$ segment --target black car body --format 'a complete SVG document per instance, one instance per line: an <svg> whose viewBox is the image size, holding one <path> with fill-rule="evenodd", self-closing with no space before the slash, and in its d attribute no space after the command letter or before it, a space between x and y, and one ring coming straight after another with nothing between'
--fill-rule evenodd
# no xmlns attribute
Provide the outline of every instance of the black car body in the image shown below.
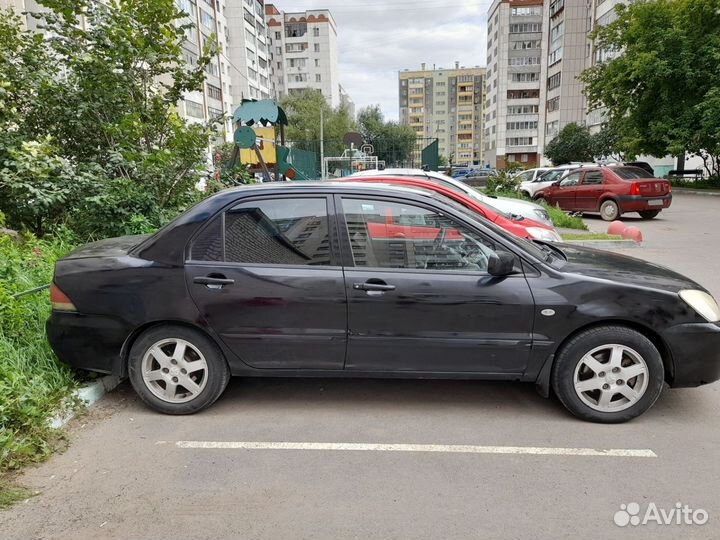
<svg viewBox="0 0 720 540"><path fill-rule="evenodd" d="M152 236L108 239L81 247L57 263L53 286L71 301L73 309L55 308L48 323L49 341L60 358L74 367L126 377L133 346L145 332L168 324L188 328L216 345L233 376L292 376L484 378L536 382L547 395L559 349L577 336L600 326L626 327L654 343L662 360L662 378L672 386L694 386L720 379L720 324L705 319L677 294L683 290L705 291L700 285L672 271L636 259L568 245L552 247L516 239L450 202L416 189L348 183L283 183L226 190L203 201ZM422 267L376 267L379 258L392 255L395 244L426 236L415 215L379 218L371 213L390 208L414 208L448 220L486 242L503 260L491 255L481 273L452 248L439 260L437 240L451 244L455 228L444 228L426 243ZM275 208L301 207L322 207L323 223L272 217ZM314 250L318 265L293 242L313 240L318 226L324 231ZM366 212L376 221L366 221L364 231L354 230L358 213ZM357 251L369 249L371 236L379 242L373 254ZM243 262L229 262L239 249ZM237 223L242 235L230 230Z"/></svg>

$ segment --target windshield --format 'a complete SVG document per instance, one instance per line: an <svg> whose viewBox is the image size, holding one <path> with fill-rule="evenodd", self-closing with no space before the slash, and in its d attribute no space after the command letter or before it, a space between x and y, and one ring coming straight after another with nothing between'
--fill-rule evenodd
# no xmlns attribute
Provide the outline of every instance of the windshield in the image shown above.
<svg viewBox="0 0 720 540"><path fill-rule="evenodd" d="M551 262L551 259L547 256L552 253L552 258L559 258L557 252L550 249L550 253L545 249L543 244L538 244L532 241L520 238L512 234L493 223L488 220L478 217L477 213L448 197L438 193L433 193L433 196L452 207L469 218L476 221L481 221L487 227L501 236L516 247L525 252L540 260ZM496 211L494 206L492 210Z"/></svg>
<svg viewBox="0 0 720 540"><path fill-rule="evenodd" d="M535 181L538 182L553 182L560 179L565 173L573 169L555 169L546 172Z"/></svg>

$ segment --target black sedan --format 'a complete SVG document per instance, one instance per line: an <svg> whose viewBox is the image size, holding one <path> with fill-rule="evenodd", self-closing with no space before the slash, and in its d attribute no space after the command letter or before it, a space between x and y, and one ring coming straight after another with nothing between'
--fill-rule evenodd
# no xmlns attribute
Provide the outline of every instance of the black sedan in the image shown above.
<svg viewBox="0 0 720 540"><path fill-rule="evenodd" d="M567 245L535 243L515 238L452 202L420 189L352 183L281 183L228 190L208 198L153 235L110 239L83 246L57 263L51 294L53 310L48 326L49 341L60 358L74 367L128 377L145 404L162 413L187 414L203 410L220 397L231 376L470 378L534 382L545 397L552 391L576 417L606 423L629 420L651 407L665 386L697 386L720 379L720 310L711 295L697 283L667 269L631 258Z"/></svg>

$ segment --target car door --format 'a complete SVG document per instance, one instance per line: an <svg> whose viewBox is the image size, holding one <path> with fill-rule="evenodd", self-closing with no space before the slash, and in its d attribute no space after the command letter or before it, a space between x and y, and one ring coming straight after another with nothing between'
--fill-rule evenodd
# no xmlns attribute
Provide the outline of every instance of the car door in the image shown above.
<svg viewBox="0 0 720 540"><path fill-rule="evenodd" d="M332 199L324 195L305 197L291 196L244 199L207 224L191 243L185 267L187 287L204 320L227 346L245 363L256 368L341 370L345 361L347 327L346 296L342 269L337 253Z"/></svg>
<svg viewBox="0 0 720 540"><path fill-rule="evenodd" d="M561 209L569 211L575 210L576 187L579 181L583 171L575 171L568 174L560 183L557 189L553 190L553 204L557 204Z"/></svg>
<svg viewBox="0 0 720 540"><path fill-rule="evenodd" d="M585 170L585 172L575 189L576 194L575 203L575 209L581 211L597 211L598 207L598 201L604 189L604 180L603 171L599 169Z"/></svg>
<svg viewBox="0 0 720 540"><path fill-rule="evenodd" d="M492 277L487 272L487 261L498 247L492 240L468 224L426 205L392 198L337 195L336 205L343 213L339 222L341 231L345 230L343 249L348 307L348 353L345 371L387 372L520 373L525 369L530 348L534 305L528 284L518 264L518 273L504 277Z"/></svg>

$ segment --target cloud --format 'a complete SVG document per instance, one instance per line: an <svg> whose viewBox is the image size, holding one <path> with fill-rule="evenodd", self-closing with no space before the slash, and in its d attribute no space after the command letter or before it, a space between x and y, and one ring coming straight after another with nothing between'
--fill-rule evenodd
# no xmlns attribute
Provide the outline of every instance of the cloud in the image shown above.
<svg viewBox="0 0 720 540"><path fill-rule="evenodd" d="M387 118L397 120L398 116L398 72L404 69L419 69L423 61L429 69L434 63L437 67L452 68L457 60L461 66L486 66L486 13L490 2L447 0L365 0L361 2L350 2L346 0L276 0L274 5L285 11L301 11L307 9L329 9L337 23L339 54L339 71L340 83L348 92L358 108L378 103Z"/></svg>

